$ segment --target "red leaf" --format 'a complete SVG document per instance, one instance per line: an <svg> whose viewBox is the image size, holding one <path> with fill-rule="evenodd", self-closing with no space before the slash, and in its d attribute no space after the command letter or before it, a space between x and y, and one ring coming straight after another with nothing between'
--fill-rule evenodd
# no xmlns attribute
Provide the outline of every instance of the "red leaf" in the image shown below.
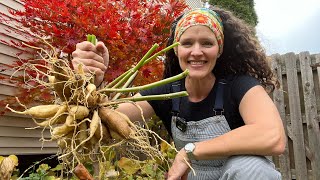
<svg viewBox="0 0 320 180"><path fill-rule="evenodd" d="M143 76L147 78L151 75L151 71L147 68L142 71Z"/></svg>
<svg viewBox="0 0 320 180"><path fill-rule="evenodd" d="M166 41L169 36L170 23L187 7L184 0L159 0L155 1L143 0L80 0L20 0L23 7L21 11L13 10L8 10L13 18L1 13L0 14L0 23L12 28L5 29L5 33L10 33L18 35L24 38L26 44L38 47L44 47L43 42L33 36L46 37L52 46L65 52L71 54L75 48L75 44L84 40L86 34L95 34L99 40L105 42L112 56L110 60L110 66L107 77L109 80L118 76L125 71L138 62L154 43L160 43L159 50L164 48ZM18 67L25 65L23 63L34 61L33 57L38 53L23 45L18 41L7 42L1 39L0 41L19 50L17 54L22 59L11 64ZM156 61L152 65L142 70L142 75L138 76L136 82L141 83L155 81L161 79L163 66ZM25 99L31 94L31 98L36 98L36 94L43 99L47 99L51 96L48 92L41 94L40 89L30 90L28 91L22 88L18 97L24 98L25 102L32 101ZM38 74L31 70L27 70L28 76L35 77ZM17 83L23 84L23 77L17 77Z"/></svg>

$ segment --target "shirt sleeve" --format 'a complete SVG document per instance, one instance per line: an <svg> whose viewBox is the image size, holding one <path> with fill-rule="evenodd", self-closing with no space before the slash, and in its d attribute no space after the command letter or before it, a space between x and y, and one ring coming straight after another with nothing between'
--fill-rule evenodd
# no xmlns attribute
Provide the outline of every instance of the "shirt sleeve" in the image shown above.
<svg viewBox="0 0 320 180"><path fill-rule="evenodd" d="M259 81L255 78L251 76L247 75L243 75L235 78L232 83L231 88L232 89L231 92L232 96L235 101L235 103L239 105L244 95L253 87L259 85L261 85Z"/></svg>

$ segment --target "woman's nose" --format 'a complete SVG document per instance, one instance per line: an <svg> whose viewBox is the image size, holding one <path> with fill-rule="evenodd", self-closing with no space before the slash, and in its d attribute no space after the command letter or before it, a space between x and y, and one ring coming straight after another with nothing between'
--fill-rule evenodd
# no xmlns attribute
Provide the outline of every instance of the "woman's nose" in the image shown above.
<svg viewBox="0 0 320 180"><path fill-rule="evenodd" d="M203 54L201 46L199 44L195 44L192 49L191 54L191 55L198 56Z"/></svg>

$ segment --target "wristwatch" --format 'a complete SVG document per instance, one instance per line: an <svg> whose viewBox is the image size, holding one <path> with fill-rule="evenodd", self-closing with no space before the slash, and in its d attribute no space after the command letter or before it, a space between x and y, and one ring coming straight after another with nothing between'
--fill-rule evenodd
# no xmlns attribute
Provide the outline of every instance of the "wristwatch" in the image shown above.
<svg viewBox="0 0 320 180"><path fill-rule="evenodd" d="M193 152L195 148L196 147L194 143L188 143L184 146L184 150L185 150L187 155L189 159L190 160L194 160L195 158Z"/></svg>

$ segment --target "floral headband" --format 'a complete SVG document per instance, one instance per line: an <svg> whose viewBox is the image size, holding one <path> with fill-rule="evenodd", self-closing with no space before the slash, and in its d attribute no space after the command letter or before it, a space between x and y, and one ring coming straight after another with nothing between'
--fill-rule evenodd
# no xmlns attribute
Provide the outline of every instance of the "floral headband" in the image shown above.
<svg viewBox="0 0 320 180"><path fill-rule="evenodd" d="M223 43L224 39L223 30L223 26L222 21L219 15L215 12L207 8L197 8L189 11L184 14L183 16L178 22L175 29L174 39L174 43L179 41L181 36L189 27L197 25L203 25L209 27L214 33L217 39L218 44L219 48L219 55L221 55L223 50Z"/></svg>

